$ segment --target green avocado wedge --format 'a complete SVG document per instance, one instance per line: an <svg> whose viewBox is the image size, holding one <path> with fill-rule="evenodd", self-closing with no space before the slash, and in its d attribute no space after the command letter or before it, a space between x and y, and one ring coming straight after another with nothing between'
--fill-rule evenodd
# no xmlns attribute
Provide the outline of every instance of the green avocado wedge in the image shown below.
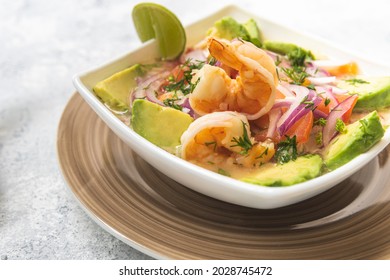
<svg viewBox="0 0 390 280"><path fill-rule="evenodd" d="M249 41L253 43L256 46L261 48L263 44L263 37L262 33L254 19L249 19L245 24L244 22L243 26L246 30L248 33L249 37Z"/></svg>
<svg viewBox="0 0 390 280"><path fill-rule="evenodd" d="M140 65L138 64L133 66L119 72L115 74L96 84L93 88L93 90L98 98L109 107L114 110L119 111L125 111L129 109L130 99L130 94L131 90L137 86L136 77L143 75L143 72Z"/></svg>
<svg viewBox="0 0 390 280"><path fill-rule="evenodd" d="M294 44L290 43L275 41L270 41L268 40L263 43L263 48L270 51L277 53L277 54L286 55L287 57L290 61L293 67L294 66L304 66L304 63L306 59L315 59L315 57L311 51L298 46Z"/></svg>
<svg viewBox="0 0 390 280"><path fill-rule="evenodd" d="M345 164L361 154L367 151L378 142L383 136L385 131L381 123L377 112L373 111L362 119L346 126L346 133L340 134L333 139L325 149L323 155L324 161L326 166L329 170L333 170Z"/></svg>
<svg viewBox="0 0 390 280"><path fill-rule="evenodd" d="M262 47L263 37L262 33L254 19L249 19L246 23L242 24L238 22L233 18L229 16L227 16L215 22L213 27L208 30L207 35L219 38L230 40L237 38L239 38L252 43L258 47Z"/></svg>
<svg viewBox="0 0 390 280"><path fill-rule="evenodd" d="M322 158L318 155L310 154L312 155L307 155L298 157L295 161L290 161L282 165L280 164L276 164L268 163L260 167L257 174L252 176L241 179L241 181L264 186L288 186L303 182L314 178L320 175L322 169L323 163Z"/></svg>
<svg viewBox="0 0 390 280"><path fill-rule="evenodd" d="M133 8L132 15L133 21L140 40L144 42L154 38L157 40L160 54L162 59L171 60L177 58L184 51L186 44L186 33L181 23L175 14L174 14L166 8L160 5L153 3L140 3Z"/></svg>
<svg viewBox="0 0 390 280"><path fill-rule="evenodd" d="M378 77L359 76L352 79L348 79L342 80L336 85L339 87L348 90L350 94L358 94L358 100L355 106L355 110L373 110L385 108L390 106L390 76Z"/></svg>
<svg viewBox="0 0 390 280"><path fill-rule="evenodd" d="M244 27L244 26L231 17L223 17L223 18L215 22L213 27L208 30L207 35L215 37L230 40L237 38L240 38L244 40L249 41L249 36L248 32Z"/></svg>
<svg viewBox="0 0 390 280"><path fill-rule="evenodd" d="M152 143L172 153L175 151L176 146L180 145L180 140L181 136L193 120L189 115L178 110L168 107L163 107L159 105L143 99L138 99L133 102L131 124L134 131Z"/></svg>

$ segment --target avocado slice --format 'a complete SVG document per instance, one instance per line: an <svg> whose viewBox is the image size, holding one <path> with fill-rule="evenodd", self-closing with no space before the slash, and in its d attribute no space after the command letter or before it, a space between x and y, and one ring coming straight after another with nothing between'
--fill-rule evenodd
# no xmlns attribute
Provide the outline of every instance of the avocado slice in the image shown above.
<svg viewBox="0 0 390 280"><path fill-rule="evenodd" d="M244 40L249 41L250 36L249 36L248 32L244 27L244 26L231 17L224 17L218 21L215 22L213 27L212 28L208 30L207 35L214 36L219 38L223 38L229 40L231 40L235 38L241 38Z"/></svg>
<svg viewBox="0 0 390 280"><path fill-rule="evenodd" d="M380 77L376 77L358 76L357 78L341 80L337 85L340 88L348 90L350 94L358 94L358 100L355 106L356 110L363 109L361 110L367 109L372 110L384 108L390 106L390 76Z"/></svg>
<svg viewBox="0 0 390 280"><path fill-rule="evenodd" d="M135 78L143 74L140 64L137 64L133 66L119 72L100 82L96 84L93 90L98 97L113 110L121 111L125 111L129 109L130 97L130 91L135 88L137 84Z"/></svg>
<svg viewBox="0 0 390 280"><path fill-rule="evenodd" d="M282 55L286 55L291 52L299 48L301 48L296 45L291 43L280 42L278 41L268 41L268 40L264 42L264 48L271 51Z"/></svg>
<svg viewBox="0 0 390 280"><path fill-rule="evenodd" d="M343 134L340 134L334 138L324 150L323 156L325 164L329 170L333 170L345 164L357 156L367 151L379 141L383 136L385 131L381 123L377 112L373 111L362 119L347 126L346 125L347 132Z"/></svg>
<svg viewBox="0 0 390 280"><path fill-rule="evenodd" d="M315 59L315 57L312 53L311 51L305 49L294 44L290 43L275 41L266 41L263 43L263 47L267 50L283 55L286 55L287 57L290 61L293 67L294 66L303 66L306 59Z"/></svg>
<svg viewBox="0 0 390 280"><path fill-rule="evenodd" d="M263 41L263 36L260 29L259 29L257 24L255 20L253 19L249 19L243 26L246 30L248 33L249 37L249 41L253 43L254 45L258 47L262 47Z"/></svg>
<svg viewBox="0 0 390 280"><path fill-rule="evenodd" d="M321 172L323 163L322 159L319 155L309 154L311 155L300 156L294 161L290 161L282 165L268 163L262 166L254 176L241 179L241 181L259 185L268 186L287 186L303 182L309 180L318 176Z"/></svg>
<svg viewBox="0 0 390 280"><path fill-rule="evenodd" d="M168 151L173 153L177 145L180 145L180 137L188 127L193 120L189 115L178 110L168 107L164 107L143 99L137 99L133 102L132 109L132 113L131 124L134 131L154 144Z"/></svg>

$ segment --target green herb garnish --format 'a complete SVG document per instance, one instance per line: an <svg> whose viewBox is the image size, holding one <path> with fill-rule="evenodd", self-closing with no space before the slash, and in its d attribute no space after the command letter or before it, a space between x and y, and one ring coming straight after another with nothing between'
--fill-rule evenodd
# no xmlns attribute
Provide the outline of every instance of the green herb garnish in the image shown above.
<svg viewBox="0 0 390 280"><path fill-rule="evenodd" d="M305 107L305 109L309 109L314 110L316 107L313 101L309 100L308 101L308 96L305 96L300 103L301 104L307 105Z"/></svg>
<svg viewBox="0 0 390 280"><path fill-rule="evenodd" d="M295 134L291 139L290 137L286 135L286 140L282 141L278 143L277 148L275 155L276 160L279 164L283 164L293 160L293 161L297 159L297 153L298 155L297 149L297 145L296 138Z"/></svg>
<svg viewBox="0 0 390 280"><path fill-rule="evenodd" d="M260 155L255 158L256 159L260 159L264 157L262 156L267 156L268 154L268 148L269 150L268 146Z"/></svg>
<svg viewBox="0 0 390 280"><path fill-rule="evenodd" d="M314 57L312 53L303 49L298 47L293 49L289 52L287 53L287 57L293 67L298 66L304 66L307 59L314 59Z"/></svg>
<svg viewBox="0 0 390 280"><path fill-rule="evenodd" d="M323 143L323 135L321 131L317 133L315 139L315 140L317 144L317 145L321 146Z"/></svg>
<svg viewBox="0 0 390 280"><path fill-rule="evenodd" d="M307 89L315 90L315 86L312 84L309 85L305 87L309 88Z"/></svg>
<svg viewBox="0 0 390 280"><path fill-rule="evenodd" d="M215 57L211 57L209 60L208 64L214 66L216 64L217 60Z"/></svg>
<svg viewBox="0 0 390 280"><path fill-rule="evenodd" d="M280 56L278 55L276 56L275 65L278 66L279 66L279 65L282 61Z"/></svg>
<svg viewBox="0 0 390 280"><path fill-rule="evenodd" d="M325 106L328 106L330 104L331 100L329 98L325 98L324 103Z"/></svg>
<svg viewBox="0 0 390 280"><path fill-rule="evenodd" d="M211 141L213 142L207 142L203 143L207 146L208 146L212 145L213 147L213 149L215 152L217 145L216 141Z"/></svg>
<svg viewBox="0 0 390 280"><path fill-rule="evenodd" d="M221 175L230 177L231 176L230 173L225 170L221 168L218 168L218 174L222 174Z"/></svg>
<svg viewBox="0 0 390 280"><path fill-rule="evenodd" d="M314 122L314 125L318 125L324 127L326 125L327 121L327 120L323 118L320 118Z"/></svg>
<svg viewBox="0 0 390 280"><path fill-rule="evenodd" d="M164 105L166 105L167 106L181 111L183 109L181 105L177 104L176 102L180 100L179 98L175 97L173 98L168 98L164 100L163 101Z"/></svg>
<svg viewBox="0 0 390 280"><path fill-rule="evenodd" d="M340 119L337 119L336 122L336 126L335 128L337 132L338 130L338 132L343 134L347 132L346 126L344 122Z"/></svg>
<svg viewBox="0 0 390 280"><path fill-rule="evenodd" d="M229 146L232 147L241 147L242 149L243 150L239 153L242 155L247 155L249 150L251 149L253 145L248 135L246 127L246 123L242 122L243 128L243 136L239 137L238 140L235 136L231 142L237 144Z"/></svg>
<svg viewBox="0 0 390 280"><path fill-rule="evenodd" d="M193 91L198 83L199 83L200 79L199 79L194 83L192 83L192 79L194 75L193 70L198 70L202 68L206 62L202 61L197 61L197 63L193 63L190 58L180 67L187 70L183 71L183 76L184 77L177 81L177 77L171 76L168 78L169 84L163 88L168 92L175 92L180 90L184 95L186 95L193 92Z"/></svg>
<svg viewBox="0 0 390 280"><path fill-rule="evenodd" d="M344 81L352 85L361 84L368 84L370 83L366 81L361 79L355 78L351 79L348 79Z"/></svg>
<svg viewBox="0 0 390 280"><path fill-rule="evenodd" d="M287 68L281 67L281 69L291 81L292 84L301 85L303 84L305 80L309 75L306 71L305 73L305 68L296 66L296 67L291 68Z"/></svg>

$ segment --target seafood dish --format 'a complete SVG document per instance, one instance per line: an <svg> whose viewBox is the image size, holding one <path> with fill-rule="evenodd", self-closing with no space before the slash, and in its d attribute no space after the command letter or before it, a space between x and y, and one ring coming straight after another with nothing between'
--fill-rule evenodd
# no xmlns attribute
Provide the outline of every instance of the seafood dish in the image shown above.
<svg viewBox="0 0 390 280"><path fill-rule="evenodd" d="M313 179L336 169L369 150L381 140L389 123L390 89L390 76L364 76L356 62L334 60L326 55L290 42L269 40L262 35L261 27L251 18L242 24L230 16L219 20L205 32L204 39L194 45L186 47L179 56L173 59L154 60L143 58L137 63L97 83L93 89L96 96L121 120L142 137L168 152L184 160L214 172L245 182L262 186L290 186Z"/></svg>

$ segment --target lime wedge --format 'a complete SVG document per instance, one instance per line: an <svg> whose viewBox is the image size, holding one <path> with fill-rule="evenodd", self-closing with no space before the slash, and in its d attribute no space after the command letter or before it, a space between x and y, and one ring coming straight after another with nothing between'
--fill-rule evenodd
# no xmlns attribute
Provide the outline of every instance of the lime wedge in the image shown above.
<svg viewBox="0 0 390 280"><path fill-rule="evenodd" d="M161 58L166 59L175 59L184 51L186 43L186 36L184 28L179 20L171 11L160 5L153 3L140 3L133 8L132 15L134 24L139 37L142 42L155 38L157 41Z"/></svg>

